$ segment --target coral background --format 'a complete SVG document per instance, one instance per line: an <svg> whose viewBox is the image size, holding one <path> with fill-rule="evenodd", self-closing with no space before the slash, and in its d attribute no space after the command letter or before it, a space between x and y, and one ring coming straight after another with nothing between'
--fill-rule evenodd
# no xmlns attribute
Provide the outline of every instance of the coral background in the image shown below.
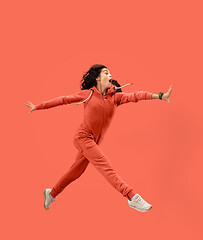
<svg viewBox="0 0 203 240"><path fill-rule="evenodd" d="M20 1L3 1L0 8L1 28L1 69L0 73L1 85L1 239L75 239L151 239L158 240L185 239L203 239L202 224L203 211L201 206L203 197L202 185L203 181L202 172L203 165L202 142L203 127L202 102L202 66L203 62L202 35L202 1L129 1L43 1ZM29 101L35 104L61 96L72 94L80 90L80 81L84 73L95 63L107 65L113 77L122 85L131 82L135 83L122 89L126 92L144 90L154 93L167 92L172 83L173 88L170 98L171 103L157 99L126 104L118 107L110 127L100 147L111 161L116 171L138 193L153 206L149 212L141 213L128 207L127 200L109 184L91 164L80 178L68 186L51 206L49 211L45 211L43 192L45 188L51 188L74 162L77 151L73 144L73 137L78 127L83 120L83 105L65 105L54 108L29 113L29 109L25 104Z"/></svg>

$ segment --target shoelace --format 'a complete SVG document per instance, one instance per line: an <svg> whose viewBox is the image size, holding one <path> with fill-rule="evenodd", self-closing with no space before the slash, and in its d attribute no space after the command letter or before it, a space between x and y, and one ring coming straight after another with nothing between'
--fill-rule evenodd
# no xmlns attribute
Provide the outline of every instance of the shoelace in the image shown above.
<svg viewBox="0 0 203 240"><path fill-rule="evenodd" d="M141 196L138 196L136 200L137 201L141 203L144 203L145 202L142 198Z"/></svg>

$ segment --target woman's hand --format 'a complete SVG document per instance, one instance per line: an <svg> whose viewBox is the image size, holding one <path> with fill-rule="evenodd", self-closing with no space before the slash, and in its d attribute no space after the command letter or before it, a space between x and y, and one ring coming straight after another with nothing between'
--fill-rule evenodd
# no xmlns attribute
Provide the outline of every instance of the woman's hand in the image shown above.
<svg viewBox="0 0 203 240"><path fill-rule="evenodd" d="M164 94L163 93L162 99L166 101L168 101L168 103L170 103L169 98L170 95L172 90L172 84L169 88L168 92Z"/></svg>
<svg viewBox="0 0 203 240"><path fill-rule="evenodd" d="M31 108L32 109L28 112L30 113L35 110L36 110L35 107L35 105L28 101L29 104L24 104L27 106Z"/></svg>

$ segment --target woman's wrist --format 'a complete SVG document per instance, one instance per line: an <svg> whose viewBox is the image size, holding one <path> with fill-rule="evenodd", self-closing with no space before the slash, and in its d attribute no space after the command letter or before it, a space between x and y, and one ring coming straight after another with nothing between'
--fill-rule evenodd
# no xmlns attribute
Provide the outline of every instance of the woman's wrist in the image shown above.
<svg viewBox="0 0 203 240"><path fill-rule="evenodd" d="M159 99L164 100L163 97L164 93L160 92L158 93L160 94L152 94L152 99Z"/></svg>
<svg viewBox="0 0 203 240"><path fill-rule="evenodd" d="M159 95L157 94L152 94L152 99L159 99Z"/></svg>

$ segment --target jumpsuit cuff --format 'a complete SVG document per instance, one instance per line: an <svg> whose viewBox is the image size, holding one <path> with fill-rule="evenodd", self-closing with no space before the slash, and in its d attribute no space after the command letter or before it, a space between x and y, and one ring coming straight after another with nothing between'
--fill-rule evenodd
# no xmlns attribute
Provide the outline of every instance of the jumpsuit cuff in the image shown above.
<svg viewBox="0 0 203 240"><path fill-rule="evenodd" d="M53 198L55 198L59 193L56 192L54 188L53 187L50 193Z"/></svg>
<svg viewBox="0 0 203 240"><path fill-rule="evenodd" d="M125 196L129 199L131 199L135 194L136 193L132 190L131 189L129 193L128 191L128 194Z"/></svg>

